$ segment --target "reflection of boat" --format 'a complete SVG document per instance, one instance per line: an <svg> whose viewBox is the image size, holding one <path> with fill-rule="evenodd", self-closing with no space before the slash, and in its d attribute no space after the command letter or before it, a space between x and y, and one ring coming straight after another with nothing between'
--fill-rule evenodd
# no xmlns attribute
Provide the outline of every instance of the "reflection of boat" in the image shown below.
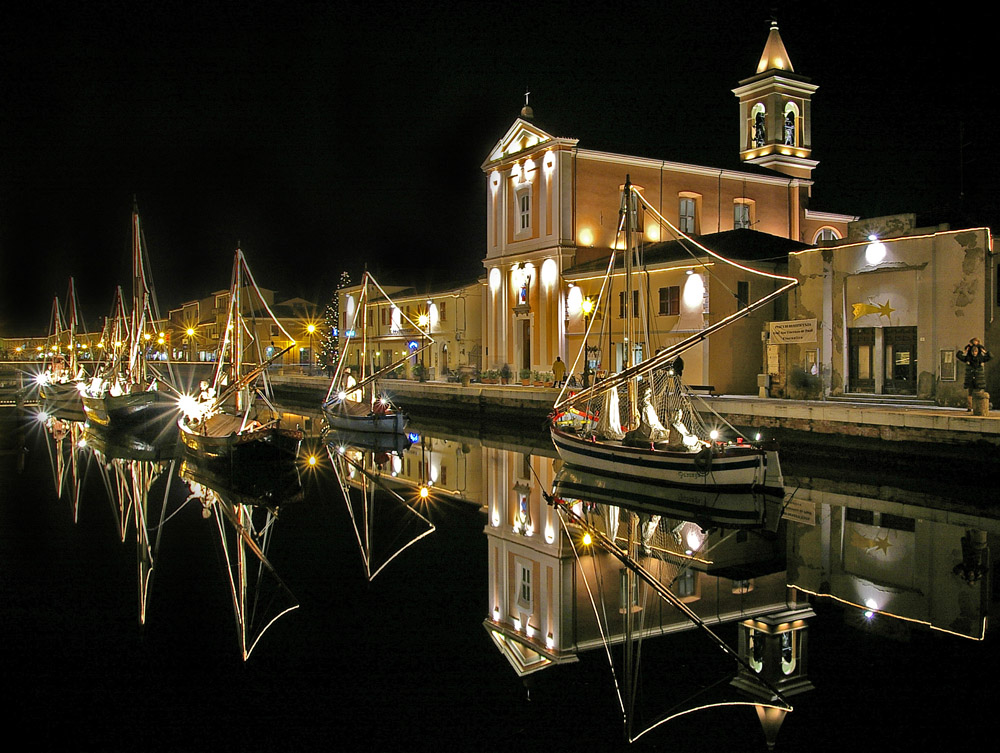
<svg viewBox="0 0 1000 753"><path fill-rule="evenodd" d="M343 431L334 430L326 433L324 437L326 443L333 447L352 447L375 452L394 453L401 456L412 444L412 439L408 433L363 432Z"/></svg>
<svg viewBox="0 0 1000 753"><path fill-rule="evenodd" d="M179 474L184 480L214 489L223 489L227 497L237 504L277 507L282 504L299 501L304 495L298 470L295 466L280 462L276 463L261 462L249 466L241 473L233 475L225 465L220 471L217 463L206 463L188 453L181 463Z"/></svg>
<svg viewBox="0 0 1000 753"><path fill-rule="evenodd" d="M565 462L618 476L690 488L723 491L762 491L783 495L783 483L776 450L745 441L722 442L693 407L681 382L683 364L679 356L711 335L764 306L797 284L794 278L759 271L731 262L697 243L670 224L626 180L620 217L619 236L624 235L624 256L625 291L621 295L619 312L624 322L623 341L633 345L623 349L623 370L572 395L564 388L554 407L550 431L557 450ZM649 331L639 325L643 308L640 298L644 293L641 235L635 227L640 208L660 224L660 238L671 232L685 249L691 245L714 261L737 267L745 273L762 276L781 287L709 326L694 322L697 332L658 349ZM612 252L596 308L606 312L610 304L612 279L616 274L616 255ZM598 318L606 324L615 317L595 314L590 320L584 343L589 342L589 330ZM714 275L709 265L695 257L698 264ZM637 361L638 352L654 354Z"/></svg>
<svg viewBox="0 0 1000 753"><path fill-rule="evenodd" d="M727 528L776 529L782 510L782 498L749 492L731 493L713 490L666 487L654 481L642 482L599 473L594 473L568 465L563 467L555 477L554 496L567 500L585 500L589 502L621 506L650 514L669 516L699 523L706 527L719 526Z"/></svg>
<svg viewBox="0 0 1000 753"><path fill-rule="evenodd" d="M153 335L147 330L161 320L149 280L144 242L137 207L133 207L132 220L133 254L133 296L131 313L126 312L120 287L103 338L106 359L81 396L88 422L115 429L145 427L155 430L167 429L175 422L178 411L177 399L170 386L156 375L147 360Z"/></svg>
<svg viewBox="0 0 1000 753"><path fill-rule="evenodd" d="M707 709L754 707L767 734L772 738L785 715L792 708L785 697L812 687L802 677L804 662L796 663L794 640L791 645L790 678L765 671L756 654L758 624L773 613L792 614L788 608L782 565L775 561L775 537L748 537L746 529L760 529L762 524L741 519L734 527L728 522L739 505L734 501L742 496L752 508L751 495L722 495L732 497L725 510L698 523L686 517L684 508L673 509L671 500L655 505L648 491L663 486L652 483L646 491L635 484L610 484L598 476L563 468L555 479L555 492L549 500L558 511L575 554L576 568L583 580L616 681L628 742L632 742L660 725L690 713ZM685 677L686 666L672 666L667 682L640 662L656 655L656 647L644 645L647 638L693 627L720 651L684 662L694 673ZM723 622L740 620L740 648L731 647L714 626ZM809 610L799 611L774 623L791 638L792 624L798 629ZM772 584L756 590L751 581L758 576ZM714 592L715 608L699 592ZM619 644L620 662L613 658L613 644ZM705 578L715 578L715 587L702 585ZM504 646L511 645L516 636L505 635ZM723 587L723 577L732 582Z"/></svg>
<svg viewBox="0 0 1000 753"><path fill-rule="evenodd" d="M83 442L108 458L115 459L153 461L168 460L176 457L178 448L175 435L164 438L151 437L144 431L129 431L125 429L117 430L98 425L87 424L83 432Z"/></svg>
<svg viewBox="0 0 1000 753"><path fill-rule="evenodd" d="M369 338L375 333L368 331L379 325L380 321L390 320L389 331L402 332L403 321L420 335L423 344L418 353L434 342L427 332L429 321L426 314L421 316L420 324L415 323L397 306L366 270L350 326L322 409L329 426L335 430L368 433L403 433L409 418L392 403L386 395L377 393L375 381L402 365L413 355L408 350L406 356L388 364L376 366L379 355L374 348L369 348ZM359 374L354 374L348 364L353 362L359 366ZM360 347L353 344L356 338L360 338ZM380 297L373 297L373 288ZM386 317L376 315L381 310Z"/></svg>
<svg viewBox="0 0 1000 753"><path fill-rule="evenodd" d="M282 426L280 415L271 402L266 367L293 346L265 355L257 324L250 317L268 315L266 333L270 337L272 327L279 327L286 338L292 340L268 306L254 280L241 249L236 250L229 299L229 313L218 350L218 357L211 384L204 383L201 396L182 399L183 414L179 421L182 440L186 448L204 463L216 463L216 473L226 468L234 481L260 464L279 463L294 464L303 435L301 429ZM248 354L252 354L253 362L249 363Z"/></svg>
<svg viewBox="0 0 1000 753"><path fill-rule="evenodd" d="M392 478L392 459L388 450L327 444L327 450L352 522L368 579L372 580L391 562L405 550L435 530L435 526L399 492L409 487Z"/></svg>
<svg viewBox="0 0 1000 753"><path fill-rule="evenodd" d="M269 627L282 616L299 606L294 596L275 570L267 555L277 519L276 510L279 503L287 500L274 498L266 505L243 503L242 496L221 485L212 487L186 460L182 465L180 473L191 489L190 499L200 499L203 518L213 519L224 559L237 628L240 650L244 662L248 659Z"/></svg>

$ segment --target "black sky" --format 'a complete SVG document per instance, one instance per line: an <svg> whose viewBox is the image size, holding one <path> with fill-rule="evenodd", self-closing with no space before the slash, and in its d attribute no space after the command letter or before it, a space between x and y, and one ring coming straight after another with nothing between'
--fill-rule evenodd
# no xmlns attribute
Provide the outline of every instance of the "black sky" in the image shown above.
<svg viewBox="0 0 1000 753"><path fill-rule="evenodd" d="M239 240L261 285L325 303L344 268L356 278L365 263L385 280L425 283L470 279L481 271L485 239L485 179L479 167L519 112L527 88L539 126L588 148L723 167L736 165L737 108L731 89L754 72L774 7L794 69L819 84L813 110L814 208L870 216L914 210L938 221L953 218L964 185L966 215L974 222L993 221L998 203L989 32L983 17L942 18L855 3L757 2L553 3L449 3L358 5L221 1L210 4L153 2L85 4L69 12L62 2L0 12L0 335L44 334L53 296L64 295L72 274L90 322L109 308L115 285L129 281L129 211L135 194L144 223L158 297L163 308L227 287L233 249ZM966 164L960 169L960 132L964 134Z"/></svg>

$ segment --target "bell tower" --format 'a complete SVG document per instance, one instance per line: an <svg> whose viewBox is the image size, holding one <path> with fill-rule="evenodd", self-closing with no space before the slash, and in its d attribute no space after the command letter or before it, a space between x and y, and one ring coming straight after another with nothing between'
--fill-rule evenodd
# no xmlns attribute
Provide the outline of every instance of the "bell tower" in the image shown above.
<svg viewBox="0 0 1000 753"><path fill-rule="evenodd" d="M739 100L740 116L740 161L772 169L792 177L809 179L818 162L811 158L811 95L819 88L805 77L795 73L781 38L776 21L772 21L768 37L754 76L743 80L733 92Z"/></svg>

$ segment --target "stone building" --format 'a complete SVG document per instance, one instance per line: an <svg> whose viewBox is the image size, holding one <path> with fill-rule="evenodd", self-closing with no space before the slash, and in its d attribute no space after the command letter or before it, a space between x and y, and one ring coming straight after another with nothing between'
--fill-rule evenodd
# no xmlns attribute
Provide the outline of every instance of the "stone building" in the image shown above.
<svg viewBox="0 0 1000 753"><path fill-rule="evenodd" d="M596 296L599 283L590 269L609 257L616 240L621 192L627 177L668 221L691 237L717 236L734 231L757 235L757 246L773 243L773 253L758 254L759 259L788 255L787 241L810 244L821 238L843 238L852 217L815 211L808 206L812 182L811 98L817 87L793 69L774 24L755 73L733 90L739 101L739 115L733 131L739 134L739 166L733 169L697 165L583 149L577 139L552 134L537 124L528 105L490 152L482 167L487 179L486 285L482 329L484 369L509 364L513 370L548 370L557 355L571 363L582 344L581 302ZM740 304L736 296L719 293L705 280L699 280L709 295L685 308L672 289L686 285L691 266L667 265L649 286L660 298L648 303L665 344L711 324ZM753 379L763 358L759 330L736 347L704 344L691 353L696 382L713 379L735 390L757 389ZM726 362L756 364L747 374L734 379L710 369L711 347L725 348ZM619 345L594 361L597 369L616 370L621 362L622 322L612 322L609 340ZM671 239L661 238L658 225L649 222L643 231L643 242L652 246ZM649 342L637 345L650 352L659 346Z"/></svg>

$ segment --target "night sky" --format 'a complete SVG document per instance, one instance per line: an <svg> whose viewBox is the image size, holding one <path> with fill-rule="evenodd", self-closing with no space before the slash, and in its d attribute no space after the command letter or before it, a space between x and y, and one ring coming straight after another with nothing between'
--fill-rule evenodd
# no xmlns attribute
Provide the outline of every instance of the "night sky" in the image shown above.
<svg viewBox="0 0 1000 753"><path fill-rule="evenodd" d="M998 147L994 142L989 28L982 17L947 18L911 9L906 15L857 3L756 2L355 4L119 2L84 4L33 2L29 8L0 12L0 335L45 334L53 295L64 296L72 274L91 329L110 307L115 285L128 285L132 196L139 200L159 303L164 310L228 286L233 249L239 241L261 286L326 303L344 269L357 279L365 263L384 281L422 285L473 279L481 272L485 241L485 178L479 166L518 114L528 88L537 123L555 135L579 138L581 147L721 167L736 166L738 105L731 89L753 74L774 11L795 70L821 86L813 100L814 209L870 216L913 210L930 220L986 224L998 215Z"/></svg>

